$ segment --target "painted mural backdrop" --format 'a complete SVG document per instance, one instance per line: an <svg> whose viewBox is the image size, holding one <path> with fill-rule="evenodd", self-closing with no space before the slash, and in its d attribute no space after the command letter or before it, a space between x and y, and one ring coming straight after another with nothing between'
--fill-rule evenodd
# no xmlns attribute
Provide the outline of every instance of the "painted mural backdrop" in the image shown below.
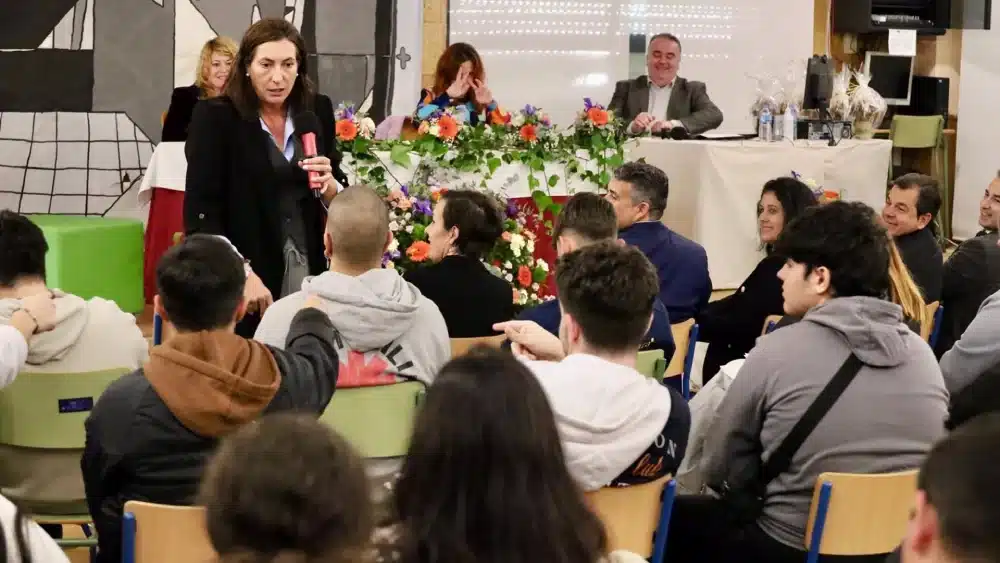
<svg viewBox="0 0 1000 563"><path fill-rule="evenodd" d="M249 24L263 17L283 17L301 29L313 58L309 67L320 90L336 102L348 100L367 106L376 121L414 101L419 82L420 2L403 0L0 0L0 99L0 207L27 213L51 213L136 215L134 191L160 137L161 116L167 108L172 88L193 83L197 57L203 42L218 34L239 39Z"/></svg>

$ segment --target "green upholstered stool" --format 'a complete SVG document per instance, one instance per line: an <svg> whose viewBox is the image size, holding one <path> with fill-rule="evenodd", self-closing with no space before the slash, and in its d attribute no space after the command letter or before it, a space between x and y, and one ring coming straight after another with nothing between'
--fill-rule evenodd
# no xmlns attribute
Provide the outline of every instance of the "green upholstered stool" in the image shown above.
<svg viewBox="0 0 1000 563"><path fill-rule="evenodd" d="M49 247L46 259L47 285L87 299L97 296L114 301L124 312L141 313L144 308L143 281L143 224L137 220L88 216L52 215L33 215L29 218L42 229Z"/></svg>

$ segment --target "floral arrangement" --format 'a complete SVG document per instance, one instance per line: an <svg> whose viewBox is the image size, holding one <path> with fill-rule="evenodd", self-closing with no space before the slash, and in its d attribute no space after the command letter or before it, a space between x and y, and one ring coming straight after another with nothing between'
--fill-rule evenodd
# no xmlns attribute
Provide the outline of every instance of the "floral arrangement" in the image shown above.
<svg viewBox="0 0 1000 563"><path fill-rule="evenodd" d="M334 121L336 139L342 149L353 153L367 151L371 144L376 128L373 120L364 113L357 111L351 102L345 102L338 105L334 112Z"/></svg>
<svg viewBox="0 0 1000 563"><path fill-rule="evenodd" d="M512 285L512 298L515 305L532 306L544 301L545 297L543 285L549 273L549 266L543 260L534 258L535 234L525 227L527 218L526 212L499 196L497 201L505 208L504 232L492 250L484 259L486 268ZM383 267L397 269L400 273L423 266L429 259L430 245L426 231L433 219L433 206L448 189L443 187L413 188L405 185L398 189L381 190L380 194L388 203L390 210L390 230L393 234L393 240L383 257Z"/></svg>
<svg viewBox="0 0 1000 563"><path fill-rule="evenodd" d="M597 129L607 129L614 125L614 116L612 111L608 110L602 105L598 104L594 104L590 98L584 98L584 109L578 113L576 121L574 126L577 131Z"/></svg>
<svg viewBox="0 0 1000 563"><path fill-rule="evenodd" d="M818 202L822 204L842 200L842 193L832 190L826 190L817 182L811 178L805 178L800 174L794 170L791 172L792 177L802 182L812 190Z"/></svg>
<svg viewBox="0 0 1000 563"><path fill-rule="evenodd" d="M510 118L509 125L516 130L520 141L527 143L535 143L541 138L547 138L553 131L551 119L541 109L528 104L522 109L514 113Z"/></svg>
<svg viewBox="0 0 1000 563"><path fill-rule="evenodd" d="M463 116L461 111L452 106L444 109L437 109L418 124L418 135L428 135L434 138L449 142L453 141L457 138L460 131L467 121L467 117Z"/></svg>

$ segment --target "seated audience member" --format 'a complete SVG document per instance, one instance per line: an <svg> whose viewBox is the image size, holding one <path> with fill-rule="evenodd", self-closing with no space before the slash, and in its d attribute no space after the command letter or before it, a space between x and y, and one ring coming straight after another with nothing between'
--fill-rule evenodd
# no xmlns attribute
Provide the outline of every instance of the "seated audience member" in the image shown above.
<svg viewBox="0 0 1000 563"><path fill-rule="evenodd" d="M691 135L697 135L719 127L723 121L723 113L710 99L704 82L692 81L677 76L682 56L681 42L675 35L668 33L658 33L650 39L646 57L647 75L617 82L608 108L628 123L628 133L640 134L646 131L659 134L675 129L682 129Z"/></svg>
<svg viewBox="0 0 1000 563"><path fill-rule="evenodd" d="M617 240L617 222L613 206L599 195L593 193L583 192L572 196L565 204L557 219L552 235L559 256L597 242ZM675 346L666 309L657 297L654 303L652 324L640 349L659 349L664 351L664 355L668 362L675 352ZM551 300L524 311L517 319L531 321L558 337L562 314L558 300Z"/></svg>
<svg viewBox="0 0 1000 563"><path fill-rule="evenodd" d="M503 232L503 215L494 198L482 192L462 190L446 192L435 205L432 222L426 229L430 245L429 260L434 263L407 272L406 279L419 289L421 293L436 304L444 318L450 338L494 336L492 324L512 319L515 312L511 285L488 270L481 261L484 255L490 252Z"/></svg>
<svg viewBox="0 0 1000 563"><path fill-rule="evenodd" d="M373 527L373 516L362 461L347 442L325 424L309 416L280 414L263 417L257 424L247 425L223 441L218 452L206 468L198 503L206 507L207 532L221 563L288 562L317 562L343 563L367 561Z"/></svg>
<svg viewBox="0 0 1000 563"><path fill-rule="evenodd" d="M928 345L904 325L900 307L883 299L889 290L889 239L870 208L860 203L836 202L810 209L783 231L773 250L788 260L779 274L783 286L785 312L804 316L801 322L775 332L759 341L730 385L708 435L702 468L707 482L715 491L763 489L763 506L755 522L737 524L723 516L728 507L724 502L704 497L679 497L674 507L668 552L670 562L704 561L723 562L734 561L803 562L804 540L814 485L822 472L888 473L917 467L936 440L943 436L948 397L941 375ZM790 458L790 465L769 483L759 474L763 461L773 455L805 412L852 356L860 362L860 370ZM872 558L847 559L867 562Z"/></svg>
<svg viewBox="0 0 1000 563"><path fill-rule="evenodd" d="M161 138L162 142L186 142L188 134L188 129L196 103L201 99L212 98L222 95L238 51L238 45L229 37L219 36L205 42L200 53L194 85L175 88L172 93L170 105L164 119Z"/></svg>
<svg viewBox="0 0 1000 563"><path fill-rule="evenodd" d="M983 229L975 237L962 242L944 265L941 302L944 307L941 320L941 325L935 351L939 357L947 352L963 334L979 310L980 306L987 297L1000 289L1000 236L997 232L997 226L1000 221L1000 171L986 190L980 204L979 224Z"/></svg>
<svg viewBox="0 0 1000 563"><path fill-rule="evenodd" d="M987 298L959 340L941 358L940 367L951 398L951 406L948 427L953 428L980 414L1000 411L1000 291Z"/></svg>
<svg viewBox="0 0 1000 563"><path fill-rule="evenodd" d="M671 323L676 324L698 315L708 303L712 290L706 251L701 245L674 232L660 222L667 205L669 183L666 174L655 166L638 162L630 162L617 169L608 187L607 197L614 206L618 219L619 237L642 251L653 264L659 277L659 298L666 307Z"/></svg>
<svg viewBox="0 0 1000 563"><path fill-rule="evenodd" d="M174 336L153 349L145 366L115 382L103 393L86 422L86 444L81 463L89 511L93 515L99 539L98 563L116 563L121 560L121 524L123 503L133 499L180 506L193 502L206 460L215 449L218 440L267 413L292 410L319 416L333 395L338 372L334 330L315 300L307 302L292 321L284 351L236 335L233 328L245 312L244 286L246 278L243 262L226 240L210 235L190 235L163 255L156 269L157 291L153 308L174 331Z"/></svg>
<svg viewBox="0 0 1000 563"><path fill-rule="evenodd" d="M450 343L444 321L437 307L394 270L381 268L382 256L392 239L389 227L388 208L375 191L365 186L351 186L336 196L329 206L324 246L330 265L329 271L305 280L301 290L278 300L267 309L255 334L255 340L280 348L286 340L292 319L309 298L319 298L318 308L328 316L334 328L336 347L344 369L337 385L343 387L394 383L398 374L429 382L450 357Z"/></svg>
<svg viewBox="0 0 1000 563"><path fill-rule="evenodd" d="M699 340L708 343L703 370L703 381L707 382L719 371L720 367L735 359L743 358L753 347L762 330L768 316L783 314L783 304L781 283L777 276L785 260L772 252L774 244L784 227L789 224L805 210L817 204L816 196L808 186L793 177L783 177L769 181L764 185L757 208L759 237L767 255L734 293L726 298L710 303L698 319L700 328Z"/></svg>
<svg viewBox="0 0 1000 563"><path fill-rule="evenodd" d="M127 372L139 368L148 357L149 345L138 326L134 315L124 312L112 301L96 297L88 300L47 287L45 262L48 246L42 230L25 216L6 210L0 212L0 325L24 323L23 315L38 309L39 304L54 298L55 311L49 331L32 335L28 340L28 355L18 377L27 377L42 373L76 374L117 369ZM86 511L84 488L79 469L80 450L46 450L0 445L0 486L4 495L15 499L30 511L60 514L72 514Z"/></svg>
<svg viewBox="0 0 1000 563"><path fill-rule="evenodd" d="M436 112L449 108L453 109L460 119L474 126L483 121L490 124L504 124L505 117L494 98L486 80L485 67L480 56L473 46L466 43L455 43L450 45L438 59L435 73L433 89L422 91L415 115L416 120L424 120Z"/></svg>
<svg viewBox="0 0 1000 563"><path fill-rule="evenodd" d="M634 370L638 349L650 326L657 288L655 272L647 259L636 249L611 242L599 242L560 256L555 274L562 316L558 338L532 322L514 321L498 325L512 342L512 350L524 359L545 390L554 412L571 474L586 492L606 486L624 486L651 481L675 472L684 456L690 427L690 411L684 398L676 391Z"/></svg>
<svg viewBox="0 0 1000 563"><path fill-rule="evenodd" d="M0 324L0 389L11 384L23 368L29 353L28 342L34 334L54 329L56 310L54 299L52 293L39 293L21 299L21 308L12 314L7 324Z"/></svg>
<svg viewBox="0 0 1000 563"><path fill-rule="evenodd" d="M9 563L68 563L68 558L59 546L55 542L40 526L28 519L20 509L5 497L0 496L0 562Z"/></svg>
<svg viewBox="0 0 1000 563"><path fill-rule="evenodd" d="M921 290L925 303L940 301L943 272L943 254L937 238L935 221L942 202L937 181L928 176L914 173L905 175L894 180L888 192L882 214L882 218L890 235L896 244L904 262Z"/></svg>
<svg viewBox="0 0 1000 563"><path fill-rule="evenodd" d="M996 462L1000 463L997 445L1000 441L1000 415L995 414L980 417L954 432L935 445L924 462L918 478L916 497L906 535L901 548L901 562L906 563L982 563L1000 561L1000 535L996 534L1000 526L1000 483L995 476Z"/></svg>
<svg viewBox="0 0 1000 563"><path fill-rule="evenodd" d="M480 562L613 563L642 563L640 556L627 552L608 553L608 539L601 521L592 511L568 472L552 410L537 379L508 353L479 348L448 363L436 378L419 410L402 473L393 493L389 508L389 524L376 532L375 539L378 554L373 563Z"/></svg>

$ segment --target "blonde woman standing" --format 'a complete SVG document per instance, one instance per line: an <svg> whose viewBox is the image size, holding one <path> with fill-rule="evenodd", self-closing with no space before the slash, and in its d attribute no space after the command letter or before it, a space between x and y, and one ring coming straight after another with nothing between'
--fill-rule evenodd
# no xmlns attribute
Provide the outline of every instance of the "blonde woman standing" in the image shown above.
<svg viewBox="0 0 1000 563"><path fill-rule="evenodd" d="M189 125L195 104L201 99L218 97L222 92L228 80L239 46L229 37L219 36L205 43L201 50L196 78L193 85L175 88L172 94L170 106L165 116L161 138L161 142L186 142Z"/></svg>

